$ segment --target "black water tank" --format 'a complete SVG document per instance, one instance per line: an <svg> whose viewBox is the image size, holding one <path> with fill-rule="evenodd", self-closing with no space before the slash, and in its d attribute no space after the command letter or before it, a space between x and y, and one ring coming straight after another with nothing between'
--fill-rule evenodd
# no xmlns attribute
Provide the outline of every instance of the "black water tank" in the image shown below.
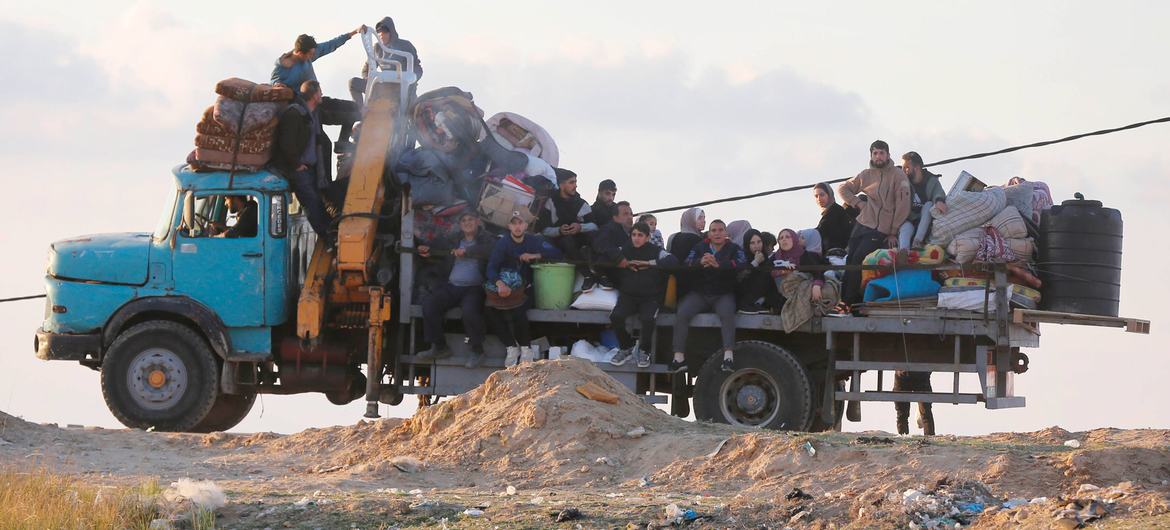
<svg viewBox="0 0 1170 530"><path fill-rule="evenodd" d="M1118 210L1103 207L1101 201L1085 200L1078 192L1075 200L1068 200L1042 213L1040 226L1039 267L1043 282L1041 308L1052 311L1118 317L1119 305L1123 229L1122 217Z"/></svg>

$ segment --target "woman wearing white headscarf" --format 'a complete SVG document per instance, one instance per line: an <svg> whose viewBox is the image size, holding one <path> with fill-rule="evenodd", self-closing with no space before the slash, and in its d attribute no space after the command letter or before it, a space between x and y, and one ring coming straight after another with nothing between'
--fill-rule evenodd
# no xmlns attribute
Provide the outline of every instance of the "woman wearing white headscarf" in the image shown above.
<svg viewBox="0 0 1170 530"><path fill-rule="evenodd" d="M673 255L680 263L684 263L692 249L705 238L706 221L705 212L699 208L692 208L685 211L680 218L680 231L670 236L667 245L667 251ZM677 282L677 296L680 301L684 295L691 290L692 274L688 271L680 271L675 275Z"/></svg>

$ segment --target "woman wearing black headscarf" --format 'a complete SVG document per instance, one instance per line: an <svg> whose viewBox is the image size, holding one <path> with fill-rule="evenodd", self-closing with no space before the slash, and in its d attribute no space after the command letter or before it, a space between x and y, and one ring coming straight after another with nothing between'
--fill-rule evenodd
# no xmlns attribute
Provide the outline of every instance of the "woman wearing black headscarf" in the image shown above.
<svg viewBox="0 0 1170 530"><path fill-rule="evenodd" d="M834 192L830 185L822 182L815 185L814 190L814 197L817 203L821 208L821 219L816 228L822 239L823 247L826 252L832 249L842 249L847 248L849 239L853 229L855 213L851 215L849 211L836 202Z"/></svg>
<svg viewBox="0 0 1170 530"><path fill-rule="evenodd" d="M771 275L772 263L768 257L771 252L765 239L760 231L753 229L748 229L742 238L742 245L749 262L746 268L739 273L737 289L738 312L746 314L758 314L765 313L771 309L780 310L782 301Z"/></svg>

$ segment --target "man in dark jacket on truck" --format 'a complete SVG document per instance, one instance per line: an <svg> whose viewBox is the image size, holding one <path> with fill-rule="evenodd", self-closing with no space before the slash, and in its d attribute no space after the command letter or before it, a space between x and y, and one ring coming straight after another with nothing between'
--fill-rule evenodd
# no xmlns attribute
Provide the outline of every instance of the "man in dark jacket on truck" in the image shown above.
<svg viewBox="0 0 1170 530"><path fill-rule="evenodd" d="M271 165L274 170L288 180L296 197L305 211L310 224L319 237L327 240L331 220L320 191L329 186L331 180L329 140L324 134L317 114L322 98L320 84L316 81L305 81L300 87L300 97L287 107L279 117Z"/></svg>
<svg viewBox="0 0 1170 530"><path fill-rule="evenodd" d="M656 267L661 265L670 266L679 264L675 257L661 248L649 242L652 231L647 224L639 222L633 225L629 235L630 243L619 250L618 270L614 273L618 281L619 298L610 316L610 321L618 337L619 350L609 362L614 365L623 365L633 354L634 340L626 328L626 321L629 316L638 315L641 326L641 346L635 357L637 366L644 368L651 365L650 341L655 329L655 322L665 287L665 274Z"/></svg>
<svg viewBox="0 0 1170 530"><path fill-rule="evenodd" d="M609 223L600 228L594 238L592 245L594 259L603 264L616 265L621 259L622 250L630 245L630 231L633 224L633 212L628 202L623 201L615 204ZM615 277L610 269L603 267L593 271L598 283L605 289L613 289Z"/></svg>
<svg viewBox="0 0 1170 530"><path fill-rule="evenodd" d="M418 354L419 359L440 359L451 355L443 330L444 314L453 307L460 307L465 330L468 336L471 353L465 366L469 368L479 367L484 357L483 343L485 334L484 309L485 292L482 286L486 262L495 244L495 239L481 229L478 216L473 212L466 212L460 216L458 232L428 245L419 245L418 254L425 258L442 258L449 269L446 280L422 300L424 339L431 344L431 348Z"/></svg>
<svg viewBox="0 0 1170 530"><path fill-rule="evenodd" d="M594 215L589 205L577 192L577 175L572 171L561 168L555 168L558 184L558 189L545 204L538 217L538 225L544 238L559 249L570 260L583 261L586 257L583 250L590 246L592 238L598 230ZM586 276L583 291L589 291L596 282L587 267L579 267L579 271Z"/></svg>

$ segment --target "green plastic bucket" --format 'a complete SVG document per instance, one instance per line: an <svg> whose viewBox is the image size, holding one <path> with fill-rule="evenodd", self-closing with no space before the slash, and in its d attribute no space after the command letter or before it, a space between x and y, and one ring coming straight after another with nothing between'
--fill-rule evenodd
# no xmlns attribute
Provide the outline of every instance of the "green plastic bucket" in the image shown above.
<svg viewBox="0 0 1170 530"><path fill-rule="evenodd" d="M575 266L571 264L561 263L534 264L535 307L539 309L554 310L567 309L572 301L572 289L576 273Z"/></svg>

